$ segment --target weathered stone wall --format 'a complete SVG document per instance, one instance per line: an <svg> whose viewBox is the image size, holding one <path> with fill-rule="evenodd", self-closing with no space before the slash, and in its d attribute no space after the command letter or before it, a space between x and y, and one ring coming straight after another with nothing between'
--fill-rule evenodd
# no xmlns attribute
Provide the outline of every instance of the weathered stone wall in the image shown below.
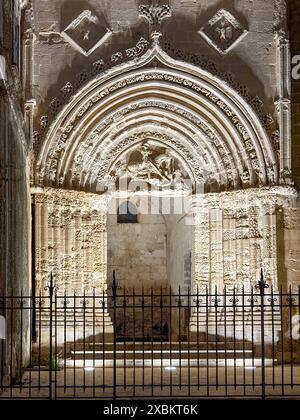
<svg viewBox="0 0 300 420"><path fill-rule="evenodd" d="M117 223L117 216L113 215L108 216L107 238L108 240L108 281L111 282L113 271L116 270L116 277L119 285L129 290L133 287L157 288L168 285L167 272L167 232L165 222L161 215L156 215L138 214L138 223L130 224Z"/></svg>
<svg viewBox="0 0 300 420"><path fill-rule="evenodd" d="M300 183L300 76L299 79L292 78L292 158L293 156L292 162L293 178L295 182L296 187L299 187ZM299 32L300 24L300 0L290 0L289 5L289 23L291 42L291 53L292 57L299 55L300 57L300 36ZM299 70L297 74L300 74Z"/></svg>
<svg viewBox="0 0 300 420"><path fill-rule="evenodd" d="M178 293L180 288L181 293L187 293L189 288L191 291L192 285L193 255L192 256L194 230L192 224L192 218L183 214L167 218L168 234L168 275L170 280L170 284L174 293Z"/></svg>
<svg viewBox="0 0 300 420"><path fill-rule="evenodd" d="M1 244L0 265L0 296L7 295L20 295L29 296L31 291L30 262L30 243L31 239L30 212L29 169L28 153L21 141L21 134L17 127L22 124L22 120L16 120L14 105L10 103L10 99L6 92L0 91L0 135L1 139L0 150L0 220L0 240ZM3 311L0 306L0 313L5 316L7 325L6 354L2 356L8 365L6 372L8 376L10 371L13 377L20 372L20 367L27 363L28 352L27 344L29 339L29 313L24 311L22 321L20 311L16 312L13 316L13 329L7 327L11 325L11 311ZM21 356L21 340L23 340L23 351Z"/></svg>
<svg viewBox="0 0 300 420"><path fill-rule="evenodd" d="M31 292L31 257L30 253L31 231L30 208L30 188L29 184L30 168L30 142L23 115L23 97L21 87L21 73L18 58L19 45L17 36L13 37L13 24L17 25L19 15L18 2L15 6L15 19L11 13L13 2L6 0L0 3L0 13L2 17L0 24L0 161L0 299L0 314L6 318L7 336L4 345L0 344L0 378L3 374L5 380L10 377L14 379L19 376L28 361L30 333L29 321L30 317L29 311L24 311L22 317L20 311L16 311L12 316L12 310L4 310L5 305L8 301L3 300L3 295L18 295L29 296ZM14 301L13 305L20 306L20 299Z"/></svg>

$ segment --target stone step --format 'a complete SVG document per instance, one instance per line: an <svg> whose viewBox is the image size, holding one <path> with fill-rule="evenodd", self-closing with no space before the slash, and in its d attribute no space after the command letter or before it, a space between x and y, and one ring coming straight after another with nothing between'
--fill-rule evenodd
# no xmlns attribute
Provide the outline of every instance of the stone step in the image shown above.
<svg viewBox="0 0 300 420"><path fill-rule="evenodd" d="M251 350L252 348L251 343L247 342L243 343L239 342L229 341L225 343L225 341L211 341L207 342L181 342L183 343L173 342L171 346L169 342L143 342L145 343L139 342L116 342L116 349L119 351L130 351L134 350L139 351L145 350L166 351L180 351L197 350L199 349L204 351L209 350L229 350L240 349ZM99 351L111 351L115 348L113 342L103 341L105 342L93 342L77 343L75 347L77 351L88 351L92 350Z"/></svg>
<svg viewBox="0 0 300 420"><path fill-rule="evenodd" d="M112 359L107 359L103 360L99 359L69 359L65 361L67 367L74 368L83 368L89 370L93 370L96 368L101 368L105 367L112 368L116 365L116 367L125 369L135 368L144 369L161 368L165 369L167 374L172 374L166 370L185 369L184 368L188 369L193 367L197 368L202 367L209 367L223 369L226 367L239 368L248 368L252 370L261 365L261 358L255 358L247 356L244 358L236 358L232 357L224 358L208 358L203 357L195 358L174 358L176 357L161 359L162 358L155 359L149 358L133 359L129 357L124 362L124 359L118 359L115 361ZM266 367L277 363L277 359L265 358L264 361Z"/></svg>
<svg viewBox="0 0 300 420"><path fill-rule="evenodd" d="M197 350L183 350L181 351L177 350L167 351L153 350L155 351L147 350L144 351L140 350L126 350L117 350L115 354L116 360L141 360L148 359L152 360L193 359L201 358L202 359L225 359L229 358L242 359L246 357L251 359L252 355L252 350L210 350L206 351L201 349ZM114 350L96 351L81 351L73 350L71 353L73 360L114 360Z"/></svg>

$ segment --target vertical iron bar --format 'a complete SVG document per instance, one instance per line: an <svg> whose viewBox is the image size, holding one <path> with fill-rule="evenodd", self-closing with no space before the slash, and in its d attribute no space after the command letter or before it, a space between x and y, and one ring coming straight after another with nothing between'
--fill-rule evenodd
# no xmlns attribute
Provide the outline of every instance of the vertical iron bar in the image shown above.
<svg viewBox="0 0 300 420"><path fill-rule="evenodd" d="M53 330L52 332L53 326L53 294L54 290L53 279L53 275L51 271L50 278L50 283L48 287L49 293L49 309L50 313L49 326L49 341L50 339L49 346L49 399L51 400L53 399L52 392L52 374L53 348L53 335L52 337Z"/></svg>
<svg viewBox="0 0 300 420"><path fill-rule="evenodd" d="M211 395L210 394L210 381L209 376L210 372L209 367L209 322L209 301L208 303L209 297L208 291L208 287L206 284L206 378L207 392L207 396Z"/></svg>
<svg viewBox="0 0 300 420"><path fill-rule="evenodd" d="M105 390L106 368L105 363L105 346L106 342L105 331L105 312L106 308L108 313L109 312L108 303L107 301L107 305L106 305L104 288L102 291L102 303L100 303L100 307L102 308L102 379L103 393Z"/></svg>
<svg viewBox="0 0 300 420"><path fill-rule="evenodd" d="M142 388L143 392L145 388L145 371L144 367L145 353L145 315L144 311L145 303L144 284L142 287L142 299L141 303L142 309Z"/></svg>
<svg viewBox="0 0 300 420"><path fill-rule="evenodd" d="M20 393L22 392L22 388L23 364L23 312L24 308L23 295L23 290L21 290L20 310L20 333L21 331L20 338L20 347L19 366L19 377Z"/></svg>
<svg viewBox="0 0 300 420"><path fill-rule="evenodd" d="M173 388L173 371L172 366L173 368L172 345L172 312L173 308L172 303L172 292L171 287L170 285L169 294L170 311L170 315L169 322L170 320L169 337L169 342L170 360L170 364L171 368L170 373L170 395L172 398Z"/></svg>
<svg viewBox="0 0 300 420"><path fill-rule="evenodd" d="M126 356L127 340L127 331L126 326L127 328L126 322L127 318L126 317L126 302L125 287L123 287L123 310L124 328L124 344L123 353L124 371L124 390L128 389L127 388L127 366L126 362L127 358Z"/></svg>
<svg viewBox="0 0 300 420"><path fill-rule="evenodd" d="M12 295L11 299L10 316L10 366L10 398L12 398L13 394L13 331L14 313L15 313L14 308L14 302L15 300L13 294Z"/></svg>
<svg viewBox="0 0 300 420"><path fill-rule="evenodd" d="M188 348L188 395L190 398L191 394L191 359L190 348L191 344L190 339L190 324L189 326L191 311L191 294L190 287L188 287L188 323L187 328Z"/></svg>
<svg viewBox="0 0 300 420"><path fill-rule="evenodd" d="M40 288L39 295L39 317L38 336L38 389L40 393L41 387L41 348L42 336L41 338L42 332L42 297L41 290Z"/></svg>
<svg viewBox="0 0 300 420"><path fill-rule="evenodd" d="M218 300L217 285L215 285L215 343L216 351L215 349L216 361L216 390L218 390L218 375L219 371L218 366L219 363L218 358Z"/></svg>
<svg viewBox="0 0 300 420"><path fill-rule="evenodd" d="M67 373L66 369L67 359L67 302L66 289L64 292L64 304L63 302L64 308L64 317L63 324L64 344L64 393L66 393L67 385Z"/></svg>
<svg viewBox="0 0 300 420"><path fill-rule="evenodd" d="M293 303L292 290L290 285L289 290L289 324L290 352L290 373L291 385L291 389L293 389L294 385L293 366L293 343L292 328L293 330L292 323L292 314L293 308L292 301Z"/></svg>
<svg viewBox="0 0 300 420"><path fill-rule="evenodd" d="M74 289L73 298L73 396L75 399L76 393L76 292Z"/></svg>
<svg viewBox="0 0 300 420"><path fill-rule="evenodd" d="M226 286L225 284L224 291L224 331L225 351L225 373L224 371L225 377L225 394L227 397L228 393L228 368L227 363L228 365L227 359L228 355L227 357L227 291Z"/></svg>
<svg viewBox="0 0 300 420"><path fill-rule="evenodd" d="M96 321L95 304L96 299L95 294L95 287L93 288L92 305L92 338L93 358L93 363L92 382L92 394L93 398L95 398L95 394L96 388L95 379L96 371L95 348L96 324L95 326Z"/></svg>
<svg viewBox="0 0 300 420"><path fill-rule="evenodd" d="M265 386L266 388L265 379L265 318L264 314L265 306L264 300L265 296L265 288L269 287L265 282L263 274L263 270L261 270L261 277L258 286L260 293L260 299L261 321L261 376L262 398L264 401L266 394L265 390L266 392Z"/></svg>
<svg viewBox="0 0 300 420"><path fill-rule="evenodd" d="M54 400L58 399L57 398L57 371L59 367L58 362L59 364L58 352L57 333L58 332L57 327L57 293L55 290L54 299L54 347L55 350L54 361Z"/></svg>
<svg viewBox="0 0 300 420"><path fill-rule="evenodd" d="M135 313L136 315L135 307L136 303L135 294L135 288L133 287L132 297L132 301L133 319L133 396L135 396L136 388L136 324Z"/></svg>
<svg viewBox="0 0 300 420"><path fill-rule="evenodd" d="M245 295L244 284L242 287L242 336L243 356L243 387L244 385L243 393L245 397L246 395L246 371L245 366L246 368L245 361L246 356L245 347Z"/></svg>
<svg viewBox="0 0 300 420"><path fill-rule="evenodd" d="M161 390L163 390L163 349L163 294L162 287L161 285L160 292L160 339L161 349L160 347L161 352L160 357L161 355Z"/></svg>
<svg viewBox="0 0 300 420"><path fill-rule="evenodd" d="M82 307L83 313L83 391L85 394L86 390L86 346L86 308L86 293L84 288L83 303L83 309Z"/></svg>
<svg viewBox="0 0 300 420"><path fill-rule="evenodd" d="M153 287L151 287L151 337L152 335L151 340L151 387L152 391L151 393L153 397L154 395L154 302L153 291Z"/></svg>
<svg viewBox="0 0 300 420"><path fill-rule="evenodd" d="M178 298L179 312L179 323L178 321L179 329L179 388L181 391L182 387L182 332L181 315L182 301L181 292L181 288L179 285L179 294Z"/></svg>
<svg viewBox="0 0 300 420"><path fill-rule="evenodd" d="M29 309L28 307L29 313L29 317L28 315L29 323L29 399L31 399L32 393L32 352L33 332L33 326L34 326L33 322L34 302L31 295L31 297L32 298L28 299L29 305Z"/></svg>
<svg viewBox="0 0 300 420"><path fill-rule="evenodd" d="M200 303L199 290L199 286L197 283L197 288L196 292L197 294L196 298L197 310L197 325L196 329L197 337L197 378L198 392L200 389L200 351L199 332L199 315Z"/></svg>
<svg viewBox="0 0 300 420"><path fill-rule="evenodd" d="M234 388L236 392L237 386L237 374L236 355L236 287L234 284L233 295L233 336L234 344L233 342L234 348Z"/></svg>
<svg viewBox="0 0 300 420"><path fill-rule="evenodd" d="M282 396L286 395L285 394L284 379L284 312L283 293L282 288L281 286L280 295L280 320L281 326L280 330L281 350L281 380Z"/></svg>
<svg viewBox="0 0 300 420"><path fill-rule="evenodd" d="M116 400L117 392L116 388L117 386L117 350L116 346L117 334L116 327L117 329L117 321L116 317L117 313L117 286L115 272L113 272L113 282L112 289L113 311L113 338L114 336L113 343L113 398L114 402Z"/></svg>
<svg viewBox="0 0 300 420"><path fill-rule="evenodd" d="M5 351L6 347L4 344L4 340L1 340L1 352L0 354L1 358L1 362L0 381L1 381L0 388L0 393L2 393L4 389L4 377L5 371L4 373L5 365L4 358L6 358L6 353ZM0 297L0 300L3 299L3 313L4 319L7 319L6 301L6 297L4 293L2 297Z"/></svg>
<svg viewBox="0 0 300 420"><path fill-rule="evenodd" d="M251 298L250 302L251 306L251 343L252 363L252 388L254 391L255 387L255 362L254 358L255 354L254 341L254 293L253 286L251 286Z"/></svg>
<svg viewBox="0 0 300 420"><path fill-rule="evenodd" d="M275 332L274 327L275 329L274 320L274 294L273 285L271 285L271 318L272 338L272 385L273 391L275 388Z"/></svg>
<svg viewBox="0 0 300 420"><path fill-rule="evenodd" d="M4 377L5 371L4 373L5 368L5 364L4 359L6 359L6 347L4 344L4 340L1 340L1 364L0 379L1 383L0 392L1 394L4 390ZM6 296L3 292L3 315L5 320L7 319L8 311L7 313L6 306Z"/></svg>

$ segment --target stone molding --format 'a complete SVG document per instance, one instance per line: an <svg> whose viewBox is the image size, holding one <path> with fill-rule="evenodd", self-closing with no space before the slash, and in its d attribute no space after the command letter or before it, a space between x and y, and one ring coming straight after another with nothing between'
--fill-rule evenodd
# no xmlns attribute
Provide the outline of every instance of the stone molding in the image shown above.
<svg viewBox="0 0 300 420"><path fill-rule="evenodd" d="M237 106L236 94L226 85L216 77L191 65L185 64L172 59L162 50L159 44L155 43L145 55L129 65L121 65L102 77L97 78L75 96L70 104L66 106L60 117L51 126L39 158L37 170L40 174L37 181L42 185L47 174L51 174L52 185L63 185L65 176L60 175L57 167L58 161L63 169L64 160L68 155L67 149L72 143L73 136L79 131L82 138L82 124L108 97L117 98L112 110L118 109L118 97L125 96L144 85L154 85L170 94L173 90L178 95L185 97L185 102L188 93L193 101L202 98L202 104L214 110L220 120L226 119L227 126L218 137L223 137L225 133L231 132L235 139L235 145L241 149L230 153L229 162L231 157L234 161L245 154L245 148L249 156L248 163L235 164L235 167L240 168L240 181L236 178L238 174L230 174L228 170L225 183L229 188L237 188L240 182L248 186L270 184L276 184L278 178L276 162L276 158L269 139L257 116L245 102L240 97L240 102ZM154 60L160 62L163 68L154 70L147 68ZM216 121L208 121L216 132ZM84 133L84 138L91 138L94 134ZM77 109L75 104L79 100L83 105ZM110 78L118 76L118 80L112 83ZM76 134L77 142L83 140ZM206 154L211 158L213 151ZM105 87L101 89L100 86L105 82ZM263 151L268 151L263 158ZM131 70L131 76L126 75ZM247 118L244 116L247 109ZM47 161L48 168L44 166ZM234 94L234 100L230 98ZM62 122L67 120L67 124ZM234 126L234 135L232 131Z"/></svg>

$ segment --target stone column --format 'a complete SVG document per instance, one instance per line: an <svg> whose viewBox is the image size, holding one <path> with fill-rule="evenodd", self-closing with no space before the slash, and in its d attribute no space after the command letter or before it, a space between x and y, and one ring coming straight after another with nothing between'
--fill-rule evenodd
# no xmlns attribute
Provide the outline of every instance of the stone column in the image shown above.
<svg viewBox="0 0 300 420"><path fill-rule="evenodd" d="M223 245L224 283L226 290L232 290L233 286L236 282L236 247L235 243L236 233L236 225L234 211L231 209L225 208L223 211L223 225L224 229L223 234Z"/></svg>
<svg viewBox="0 0 300 420"><path fill-rule="evenodd" d="M223 258L223 223L222 212L219 208L215 208L210 210L210 231L211 243L210 250L211 258L210 256L211 270L211 289L212 291L217 287L218 292L222 292L224 284Z"/></svg>
<svg viewBox="0 0 300 420"><path fill-rule="evenodd" d="M277 67L276 71L277 79L277 96L278 98L275 104L277 113L280 139L280 183L291 183L291 99L291 70L290 43L285 30L280 30L275 35L277 58Z"/></svg>
<svg viewBox="0 0 300 420"><path fill-rule="evenodd" d="M262 231L263 240L262 238L263 251L262 255L263 259L263 265L265 280L273 285L273 286L276 291L278 287L277 274L277 254L276 231L276 221L275 206L271 197L266 197L266 198L261 209Z"/></svg>
<svg viewBox="0 0 300 420"><path fill-rule="evenodd" d="M207 288L209 288L210 276L210 211L204 204L204 196L195 197L193 203L194 225L193 255L194 266L193 267L193 288L195 292L198 289L200 293L205 293Z"/></svg>

